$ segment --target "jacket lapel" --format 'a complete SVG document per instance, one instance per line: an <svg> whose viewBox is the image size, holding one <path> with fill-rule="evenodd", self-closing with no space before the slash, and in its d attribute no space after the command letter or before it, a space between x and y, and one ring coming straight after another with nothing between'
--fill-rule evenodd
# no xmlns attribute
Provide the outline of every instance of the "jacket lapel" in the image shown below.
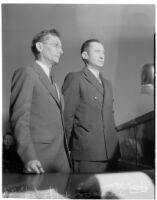
<svg viewBox="0 0 157 200"><path fill-rule="evenodd" d="M40 66L36 63L35 63L33 67L36 72L39 76L39 78L45 87L49 92L50 94L56 102L59 108L60 108L60 104L57 94L55 90L55 85L54 88L52 84L45 73Z"/></svg>
<svg viewBox="0 0 157 200"><path fill-rule="evenodd" d="M113 101L112 88L108 81L100 74L100 77L103 85L104 93L103 106L104 120L107 120L107 118L109 115L110 108L109 110L110 105L113 105Z"/></svg>
<svg viewBox="0 0 157 200"><path fill-rule="evenodd" d="M95 76L89 71L87 67L84 67L83 70L82 70L85 75L86 80L92 84L102 95L103 93L103 87L99 82Z"/></svg>
<svg viewBox="0 0 157 200"><path fill-rule="evenodd" d="M64 99L62 94L61 93L60 91L60 101L62 113L64 110Z"/></svg>
<svg viewBox="0 0 157 200"><path fill-rule="evenodd" d="M60 98L59 102L62 113L64 110L64 99L61 91L59 87L58 88L59 93L60 97Z"/></svg>

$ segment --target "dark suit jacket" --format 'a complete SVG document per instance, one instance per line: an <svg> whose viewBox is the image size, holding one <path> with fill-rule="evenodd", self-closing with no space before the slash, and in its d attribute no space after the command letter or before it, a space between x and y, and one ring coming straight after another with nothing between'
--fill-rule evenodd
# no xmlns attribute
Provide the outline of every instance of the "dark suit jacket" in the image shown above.
<svg viewBox="0 0 157 200"><path fill-rule="evenodd" d="M38 160L42 163L43 167L46 172L53 172L57 171L62 172L69 172L69 166L67 158L67 147L65 146L62 116L63 108L63 98L61 95L61 102L59 101L55 90L45 73L40 66L35 63L33 67L28 67L20 68L14 73L12 81L11 93L10 110L10 118L11 126L17 142L18 152L23 162L26 163L31 160Z"/></svg>
<svg viewBox="0 0 157 200"><path fill-rule="evenodd" d="M71 154L72 158L76 160L101 161L105 161L113 159L119 156L119 148L117 134L116 134L114 118L113 113L113 100L112 87L110 82L101 76L103 87L91 72L85 67L81 72L74 72L67 75L64 82L62 87L62 91L64 96L65 104L65 108L64 113L65 129L71 150Z"/></svg>

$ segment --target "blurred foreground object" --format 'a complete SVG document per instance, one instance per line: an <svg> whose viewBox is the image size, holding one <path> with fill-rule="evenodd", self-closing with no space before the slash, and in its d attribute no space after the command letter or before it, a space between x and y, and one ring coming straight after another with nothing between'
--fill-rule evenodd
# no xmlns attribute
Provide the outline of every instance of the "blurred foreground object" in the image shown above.
<svg viewBox="0 0 157 200"><path fill-rule="evenodd" d="M90 177L83 183L80 184L77 191L81 193L87 194L91 197L93 197L105 199L154 199L154 185L149 176L144 173L140 172L122 172L124 173L97 174Z"/></svg>
<svg viewBox="0 0 157 200"><path fill-rule="evenodd" d="M52 188L45 190L40 191L42 190L33 189L35 190L31 191L17 192L15 192L17 191L13 192L8 193L10 192L7 192L3 193L3 198L17 198L32 199L69 199L65 196L62 196L64 195L58 193L57 190L56 190Z"/></svg>
<svg viewBox="0 0 157 200"><path fill-rule="evenodd" d="M154 94L154 79L155 75L154 64L146 64L142 67L141 78L141 93L144 94Z"/></svg>

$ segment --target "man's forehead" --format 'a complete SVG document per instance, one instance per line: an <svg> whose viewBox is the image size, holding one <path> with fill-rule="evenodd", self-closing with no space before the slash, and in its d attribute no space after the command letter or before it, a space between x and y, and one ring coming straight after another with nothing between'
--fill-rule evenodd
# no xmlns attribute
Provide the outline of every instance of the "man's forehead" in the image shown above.
<svg viewBox="0 0 157 200"><path fill-rule="evenodd" d="M61 42L59 37L55 35L51 34L49 34L44 37L44 41L58 42Z"/></svg>
<svg viewBox="0 0 157 200"><path fill-rule="evenodd" d="M96 48L100 49L103 49L104 51L104 48L102 44L98 42L92 42L91 44L90 42L90 47L96 49L94 48L98 49Z"/></svg>

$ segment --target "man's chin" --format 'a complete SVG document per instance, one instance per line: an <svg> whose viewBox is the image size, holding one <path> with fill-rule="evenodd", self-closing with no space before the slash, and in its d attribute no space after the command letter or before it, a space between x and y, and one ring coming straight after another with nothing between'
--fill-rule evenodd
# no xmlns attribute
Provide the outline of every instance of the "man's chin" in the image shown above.
<svg viewBox="0 0 157 200"><path fill-rule="evenodd" d="M104 63L99 63L98 62L97 67L102 68L104 65Z"/></svg>
<svg viewBox="0 0 157 200"><path fill-rule="evenodd" d="M100 66L96 66L99 68L103 68L104 65L98 65Z"/></svg>
<svg viewBox="0 0 157 200"><path fill-rule="evenodd" d="M59 63L59 58L57 61L57 59L53 61L55 66L57 64Z"/></svg>

